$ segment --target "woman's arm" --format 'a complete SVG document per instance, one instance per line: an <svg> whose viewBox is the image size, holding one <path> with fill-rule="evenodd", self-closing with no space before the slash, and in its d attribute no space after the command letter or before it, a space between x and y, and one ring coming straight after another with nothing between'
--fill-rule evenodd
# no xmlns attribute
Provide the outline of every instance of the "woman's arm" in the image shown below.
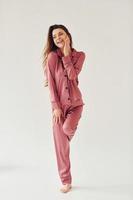
<svg viewBox="0 0 133 200"><path fill-rule="evenodd" d="M53 110L54 109L56 109L61 108L61 107L58 95L55 81L54 76L54 68L56 64L57 59L56 54L55 54L52 52L50 52L48 56L46 66L47 70L45 71L47 71L48 85L50 92L50 97Z"/></svg>
<svg viewBox="0 0 133 200"><path fill-rule="evenodd" d="M76 79L82 68L85 58L85 54L84 52L80 52L80 55L76 63L76 64L73 65L70 55L64 56L62 58L63 63L66 70L67 70L68 78L71 80Z"/></svg>

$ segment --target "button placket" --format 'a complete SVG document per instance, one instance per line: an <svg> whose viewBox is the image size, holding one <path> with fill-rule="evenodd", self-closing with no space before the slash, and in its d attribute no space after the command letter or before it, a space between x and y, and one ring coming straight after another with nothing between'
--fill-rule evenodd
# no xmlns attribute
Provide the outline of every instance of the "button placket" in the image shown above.
<svg viewBox="0 0 133 200"><path fill-rule="evenodd" d="M67 99L70 103L71 98L70 100L70 93L68 85L68 83L69 79L68 81L67 71L68 70L64 69L64 77L66 77L66 87L65 88L68 92L68 97ZM62 64L63 66L63 61ZM61 59L61 61L62 61L62 60Z"/></svg>
<svg viewBox="0 0 133 200"><path fill-rule="evenodd" d="M70 96L68 84L68 77L67 79L66 83L67 81L67 86L64 88L68 91L68 95L69 95L67 99L68 100L70 101ZM64 77L67 77L67 74L64 74ZM64 69L64 71L65 71L65 70Z"/></svg>

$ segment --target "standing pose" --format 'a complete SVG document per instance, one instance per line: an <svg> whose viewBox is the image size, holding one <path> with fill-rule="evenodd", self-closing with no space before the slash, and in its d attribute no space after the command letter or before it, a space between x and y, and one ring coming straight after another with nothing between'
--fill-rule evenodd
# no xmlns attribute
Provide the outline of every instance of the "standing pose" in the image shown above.
<svg viewBox="0 0 133 200"><path fill-rule="evenodd" d="M58 170L61 181L63 185L60 191L63 192L68 192L72 187L72 178L70 169L71 167L69 155L70 155L70 142L75 133L79 121L83 110L84 103L82 99L82 95L78 87L78 76L82 68L85 58L85 53L82 51L78 51L72 47L72 39L71 35L68 30L64 25L58 25L56 24L49 27L47 43L44 49L44 58L43 62L45 79L45 86L48 86L50 92L50 96L53 118L52 117L53 131L53 135L55 147L55 150L57 161Z"/></svg>

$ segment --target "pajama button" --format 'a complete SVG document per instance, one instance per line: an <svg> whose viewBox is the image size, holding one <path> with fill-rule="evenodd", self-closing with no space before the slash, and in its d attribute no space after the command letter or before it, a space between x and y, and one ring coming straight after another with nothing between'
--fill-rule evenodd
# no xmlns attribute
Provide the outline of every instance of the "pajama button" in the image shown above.
<svg viewBox="0 0 133 200"><path fill-rule="evenodd" d="M68 89L68 87L64 88L67 89Z"/></svg>
<svg viewBox="0 0 133 200"><path fill-rule="evenodd" d="M70 100L70 98L67 99Z"/></svg>
<svg viewBox="0 0 133 200"><path fill-rule="evenodd" d="M67 75L63 75L66 77L67 77Z"/></svg>

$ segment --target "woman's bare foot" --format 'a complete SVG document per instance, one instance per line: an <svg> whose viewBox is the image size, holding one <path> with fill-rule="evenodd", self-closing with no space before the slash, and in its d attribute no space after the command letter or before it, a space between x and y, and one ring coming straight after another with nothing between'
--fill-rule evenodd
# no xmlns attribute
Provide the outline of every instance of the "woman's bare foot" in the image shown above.
<svg viewBox="0 0 133 200"><path fill-rule="evenodd" d="M60 190L61 192L66 193L70 191L72 187L71 184L64 184L62 188Z"/></svg>

